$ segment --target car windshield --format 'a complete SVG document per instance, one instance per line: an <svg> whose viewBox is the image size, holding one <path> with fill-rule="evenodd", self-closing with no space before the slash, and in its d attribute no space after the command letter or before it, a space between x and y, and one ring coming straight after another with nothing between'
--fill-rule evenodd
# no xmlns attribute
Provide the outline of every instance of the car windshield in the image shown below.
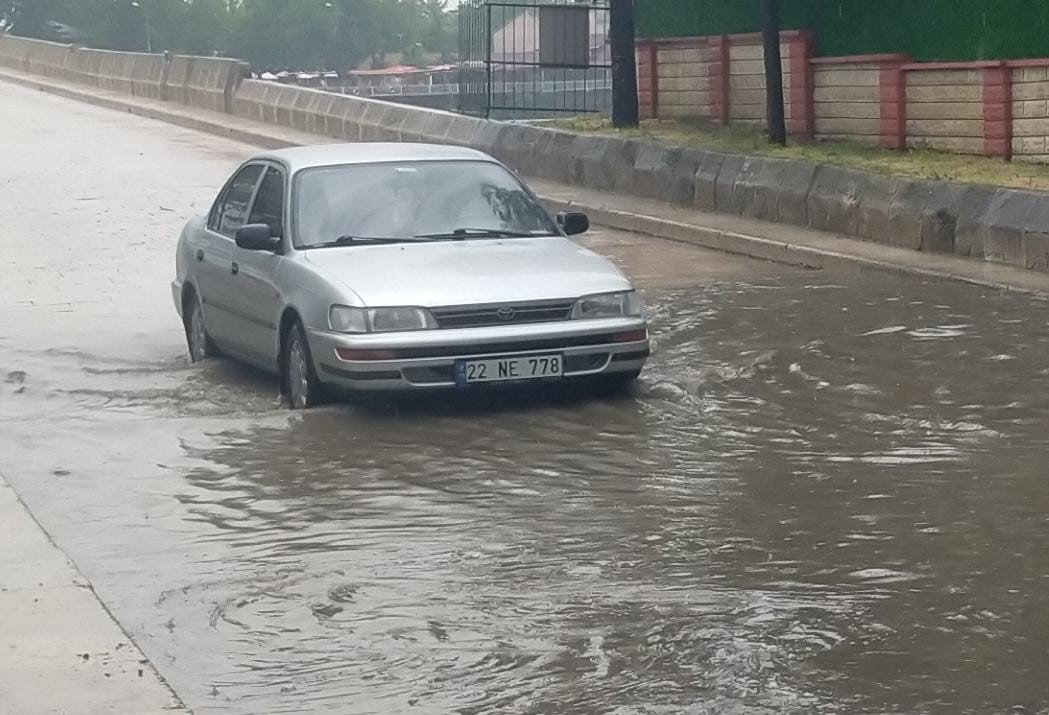
<svg viewBox="0 0 1049 715"><path fill-rule="evenodd" d="M309 248L375 242L456 240L558 235L558 231L547 213L511 173L498 164L480 161L417 161L335 166L300 171L296 180L294 209L296 247Z"/></svg>

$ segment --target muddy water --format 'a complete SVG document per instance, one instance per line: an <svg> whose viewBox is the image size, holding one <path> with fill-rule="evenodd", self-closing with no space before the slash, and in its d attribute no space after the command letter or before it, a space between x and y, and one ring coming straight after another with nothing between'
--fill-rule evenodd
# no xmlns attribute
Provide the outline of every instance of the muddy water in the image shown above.
<svg viewBox="0 0 1049 715"><path fill-rule="evenodd" d="M634 713L803 711L844 712L1044 712L1049 700L1046 428L1049 423L1049 336L1042 309L1025 298L861 274L839 284L813 273L649 293L658 350L636 393L613 399L556 394L343 404L294 416L276 407L272 380L226 362L190 367L176 348L158 349L149 359L117 360L105 351L31 353L3 348L4 365L32 365L0 386L7 476L189 705L199 712L536 712Z"/></svg>

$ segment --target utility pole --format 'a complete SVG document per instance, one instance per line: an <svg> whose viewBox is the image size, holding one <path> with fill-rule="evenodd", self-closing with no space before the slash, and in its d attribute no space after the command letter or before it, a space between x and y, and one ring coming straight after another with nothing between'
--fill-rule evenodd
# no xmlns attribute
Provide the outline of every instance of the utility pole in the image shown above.
<svg viewBox="0 0 1049 715"><path fill-rule="evenodd" d="M763 0L763 37L767 108L767 119L769 142L780 145L786 145L786 131L784 109L782 66L780 44L780 21L778 0Z"/></svg>
<svg viewBox="0 0 1049 715"><path fill-rule="evenodd" d="M612 61L612 123L617 128L633 128L639 126L639 116L635 40L634 0L610 0L610 38Z"/></svg>
<svg viewBox="0 0 1049 715"><path fill-rule="evenodd" d="M143 16L143 21L145 38L146 52L152 53L152 35L149 12L149 4L152 0L132 0L131 6L141 11Z"/></svg>

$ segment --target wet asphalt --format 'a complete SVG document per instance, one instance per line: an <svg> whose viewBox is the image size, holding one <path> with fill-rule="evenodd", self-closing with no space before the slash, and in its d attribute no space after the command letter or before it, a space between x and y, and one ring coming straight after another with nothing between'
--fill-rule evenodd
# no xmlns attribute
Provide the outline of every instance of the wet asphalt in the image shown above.
<svg viewBox="0 0 1049 715"><path fill-rule="evenodd" d="M636 390L616 397L555 390L389 400L348 400L300 415L280 408L274 379L224 360L189 365L170 295L174 242L184 218L207 207L221 182L251 147L5 85L5 149L0 171L0 470L133 638L194 712L644 713L757 712L1049 712L1049 597L1047 428L1049 424L1049 335L1045 304L1026 297L868 272L807 272L600 229L585 240L623 264L643 288L652 315L655 355Z"/></svg>

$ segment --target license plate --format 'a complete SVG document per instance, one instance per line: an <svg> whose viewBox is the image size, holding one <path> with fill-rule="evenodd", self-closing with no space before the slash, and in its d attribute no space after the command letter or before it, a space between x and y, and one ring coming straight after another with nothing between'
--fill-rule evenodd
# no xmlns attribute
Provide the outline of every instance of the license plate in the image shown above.
<svg viewBox="0 0 1049 715"><path fill-rule="evenodd" d="M458 361L456 365L456 382L460 385L478 383L523 380L538 379L564 376L563 357L558 354L554 355L543 355Z"/></svg>

